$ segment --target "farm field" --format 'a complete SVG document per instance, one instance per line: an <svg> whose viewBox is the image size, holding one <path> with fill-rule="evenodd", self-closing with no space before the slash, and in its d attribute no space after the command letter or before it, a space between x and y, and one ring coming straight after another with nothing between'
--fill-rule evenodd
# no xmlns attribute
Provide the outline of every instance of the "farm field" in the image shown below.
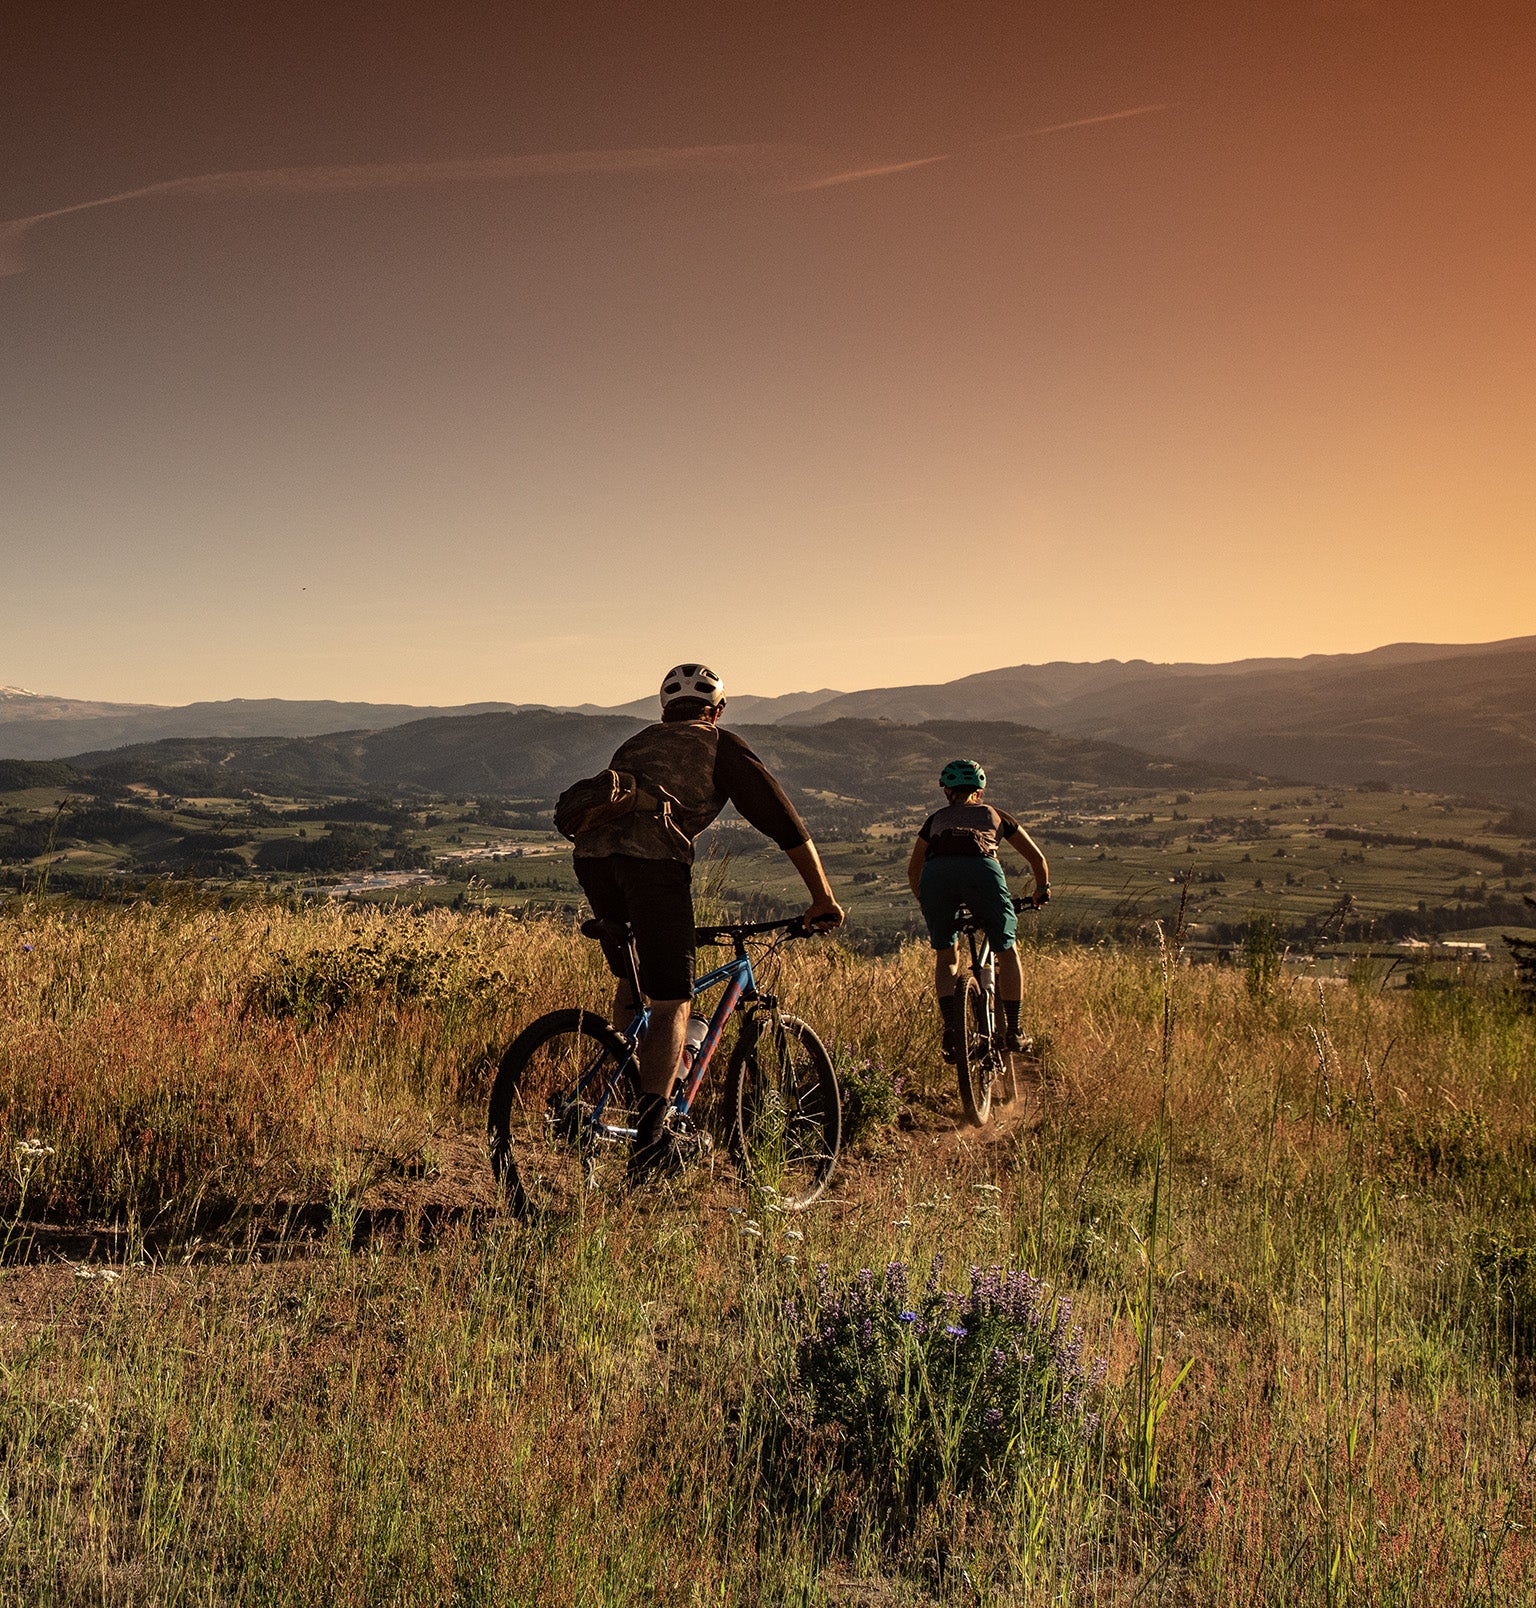
<svg viewBox="0 0 1536 1608"><path fill-rule="evenodd" d="M860 1603L1514 1603L1532 1600L1536 1353L1536 1191L1531 1186L1536 1020L1486 967L1439 988L1303 979L1262 964L1190 968L1154 944L1031 950L1027 1023L1046 1047L1040 1079L986 1131L962 1127L918 948L870 956L833 942L794 946L773 985L829 1042L846 1088L855 1142L825 1204L790 1220L744 1193L728 1160L670 1185L523 1225L498 1210L483 1160L487 1051L545 1008L606 995L594 951L561 920L505 911L219 903L196 892L126 907L11 894L0 909L0 1102L6 1150L0 1278L0 1600L78 1602L794 1601ZM1043 1395L1004 1432L988 1417L1029 1336ZM1023 1305L987 1293L993 1266L1041 1280Z"/></svg>
<svg viewBox="0 0 1536 1608"><path fill-rule="evenodd" d="M1256 787L1234 791L1140 793L1125 797L1079 789L1016 808L1051 860L1054 900L1035 923L1044 937L1130 933L1155 918L1171 921L1183 901L1192 949L1227 946L1257 917L1294 940L1372 944L1528 923L1523 895L1536 893L1536 818L1436 795L1375 790ZM273 892L549 911L574 910L580 902L566 844L550 831L547 801L448 799L423 801L178 798L140 785L110 804L43 787L0 796L0 874L15 887L115 896L159 882L198 882L235 897ZM879 811L811 800L805 806L857 943L884 950L921 931L904 870L921 811L881 819ZM747 827L725 820L700 840L701 885L722 910L773 912L796 907L800 884L783 858ZM1022 888L1022 863L1009 853L1004 861Z"/></svg>

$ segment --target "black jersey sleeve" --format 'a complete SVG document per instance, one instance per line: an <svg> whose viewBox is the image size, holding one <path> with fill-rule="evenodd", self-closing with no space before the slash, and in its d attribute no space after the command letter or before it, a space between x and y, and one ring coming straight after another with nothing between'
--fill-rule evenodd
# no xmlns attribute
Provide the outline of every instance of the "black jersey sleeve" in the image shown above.
<svg viewBox="0 0 1536 1608"><path fill-rule="evenodd" d="M1011 840L1021 829L1021 823L1006 812L995 810L999 818L998 833L999 837L1005 840Z"/></svg>
<svg viewBox="0 0 1536 1608"><path fill-rule="evenodd" d="M810 835L801 818L780 786L748 744L733 732L722 730L719 734L714 776L716 791L728 799L748 822L782 849L789 850L809 841Z"/></svg>
<svg viewBox="0 0 1536 1608"><path fill-rule="evenodd" d="M917 835L925 844L931 841L934 816L930 815L924 822L920 828Z"/></svg>

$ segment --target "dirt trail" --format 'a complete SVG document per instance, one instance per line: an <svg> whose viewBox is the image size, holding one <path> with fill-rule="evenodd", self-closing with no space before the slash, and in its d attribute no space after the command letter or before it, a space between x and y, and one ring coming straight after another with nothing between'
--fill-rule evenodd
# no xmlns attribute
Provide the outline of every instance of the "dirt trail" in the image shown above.
<svg viewBox="0 0 1536 1608"><path fill-rule="evenodd" d="M0 1271L0 1326L25 1331L46 1320L72 1286L113 1282L130 1268L152 1267L167 1271L254 1255L267 1259L302 1258L334 1244L337 1228L349 1231L354 1249L392 1240L426 1244L453 1227L492 1219L500 1209L489 1169L483 1130L467 1126L435 1135L432 1170L421 1177L391 1176L372 1183L351 1203L280 1198L221 1213L195 1223L140 1229L105 1223L20 1222L12 1226ZM1020 1075L1017 1096L1005 1104L994 1098L988 1125L977 1129L965 1121L956 1092L907 1105L890 1142L875 1156L850 1158L841 1166L828 1195L811 1210L836 1216L863 1211L898 1167L979 1180L1004 1175L1012 1169L1016 1147L1042 1120L1044 1094L1037 1079ZM657 1204L698 1211L724 1210L742 1202L741 1184L733 1164L718 1151L709 1177L685 1179L685 1199Z"/></svg>

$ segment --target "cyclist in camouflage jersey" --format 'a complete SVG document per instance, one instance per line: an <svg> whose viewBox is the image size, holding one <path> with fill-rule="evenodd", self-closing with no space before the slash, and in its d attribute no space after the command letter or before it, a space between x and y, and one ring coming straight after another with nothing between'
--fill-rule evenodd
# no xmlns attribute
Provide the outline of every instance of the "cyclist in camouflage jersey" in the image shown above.
<svg viewBox="0 0 1536 1608"><path fill-rule="evenodd" d="M630 1171L639 1176L666 1158L665 1118L684 1043L693 976L695 933L691 888L694 841L729 803L787 854L812 897L804 917L809 926L831 929L844 920L807 829L781 788L743 739L718 725L726 702L722 680L704 665L684 664L667 673L660 688L661 719L622 743L610 762L614 770L633 774L642 788L669 801L664 811L638 811L579 833L574 844L574 869L596 917L630 924L635 940L640 981L652 1015L639 1052L640 1112ZM628 1022L636 1007L622 979L615 990L615 1021ZM605 953L615 977L623 978L622 953L605 941Z"/></svg>

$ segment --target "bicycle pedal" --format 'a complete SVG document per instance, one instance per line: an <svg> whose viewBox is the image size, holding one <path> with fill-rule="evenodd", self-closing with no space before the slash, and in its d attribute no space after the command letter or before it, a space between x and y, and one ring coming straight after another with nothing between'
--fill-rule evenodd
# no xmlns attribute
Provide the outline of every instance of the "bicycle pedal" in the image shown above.
<svg viewBox="0 0 1536 1608"><path fill-rule="evenodd" d="M668 1114L666 1127L680 1165L686 1167L696 1166L710 1158L714 1147L712 1135L698 1125L688 1113L675 1111Z"/></svg>

